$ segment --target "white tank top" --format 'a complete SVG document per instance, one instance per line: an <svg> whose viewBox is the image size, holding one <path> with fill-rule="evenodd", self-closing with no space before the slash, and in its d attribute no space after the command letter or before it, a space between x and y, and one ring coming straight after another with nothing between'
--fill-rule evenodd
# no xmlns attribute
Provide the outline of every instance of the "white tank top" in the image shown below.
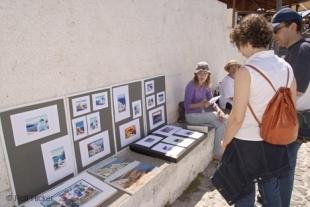
<svg viewBox="0 0 310 207"><path fill-rule="evenodd" d="M253 65L254 66L267 76L277 90L280 86L286 86L287 76L287 70L289 70L289 76L288 87L290 87L294 77L292 69L290 65L283 59L276 56L272 50L255 53L247 60L245 64ZM253 69L246 67L250 74L251 79L250 84L250 91L249 102L256 115L260 121L267 105L275 93L269 83L257 72ZM263 141L259 133L259 128L258 124L247 106L245 117L241 127L234 137L242 140L255 141Z"/></svg>

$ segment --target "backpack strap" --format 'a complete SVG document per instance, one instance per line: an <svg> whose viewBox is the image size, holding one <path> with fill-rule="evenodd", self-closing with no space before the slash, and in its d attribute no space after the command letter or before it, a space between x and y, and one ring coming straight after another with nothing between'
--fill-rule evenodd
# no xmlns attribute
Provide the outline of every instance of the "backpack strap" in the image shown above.
<svg viewBox="0 0 310 207"><path fill-rule="evenodd" d="M261 77L264 77L271 86L276 93L276 90L274 86L271 81L267 78L267 76L263 73L256 67L252 65L247 64L244 66L247 66L253 69L261 75L263 76ZM250 110L253 116L257 122L260 128L261 124L259 120L254 112L254 111L250 104L248 103L249 110ZM289 77L289 70L287 67L287 76L286 87L288 87Z"/></svg>

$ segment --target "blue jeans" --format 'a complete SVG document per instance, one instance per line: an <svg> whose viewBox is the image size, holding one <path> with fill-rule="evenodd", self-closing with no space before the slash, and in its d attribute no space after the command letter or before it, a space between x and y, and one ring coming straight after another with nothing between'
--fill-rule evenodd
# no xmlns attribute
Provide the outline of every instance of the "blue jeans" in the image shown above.
<svg viewBox="0 0 310 207"><path fill-rule="evenodd" d="M264 198L263 202L263 206L266 207L281 207L282 205L280 190L279 185L279 179L277 178L272 178L268 180L261 183L262 188L261 189L261 194L262 192ZM246 195L237 201L235 204L236 207L253 207L255 202L255 186L253 183L253 191L249 194Z"/></svg>
<svg viewBox="0 0 310 207"><path fill-rule="evenodd" d="M281 196L282 202L282 206L285 207L289 207L293 188L294 180L295 169L296 165L298 150L300 149L301 143L300 143L297 141L294 142L288 145L288 149L289 159L291 170L287 173L285 175L281 176L279 181L280 187Z"/></svg>
<svg viewBox="0 0 310 207"><path fill-rule="evenodd" d="M221 142L223 138L225 129L225 124L219 120L219 119L216 112L202 112L200 113L189 113L185 115L187 123L195 125L208 125L215 128L214 146L213 151L214 155L219 158L220 157L222 156L221 147Z"/></svg>

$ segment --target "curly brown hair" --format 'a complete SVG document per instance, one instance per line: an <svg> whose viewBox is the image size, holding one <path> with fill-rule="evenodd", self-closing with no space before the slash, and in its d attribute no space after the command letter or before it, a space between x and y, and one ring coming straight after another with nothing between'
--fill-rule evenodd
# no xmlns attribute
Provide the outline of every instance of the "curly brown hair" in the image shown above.
<svg viewBox="0 0 310 207"><path fill-rule="evenodd" d="M241 45L245 45L249 43L255 48L259 48L263 47L266 48L271 41L272 39L272 35L273 35L271 26L263 15L255 14L249 14L243 18L239 25L236 26L230 34L230 38L232 43L236 45L239 50Z"/></svg>

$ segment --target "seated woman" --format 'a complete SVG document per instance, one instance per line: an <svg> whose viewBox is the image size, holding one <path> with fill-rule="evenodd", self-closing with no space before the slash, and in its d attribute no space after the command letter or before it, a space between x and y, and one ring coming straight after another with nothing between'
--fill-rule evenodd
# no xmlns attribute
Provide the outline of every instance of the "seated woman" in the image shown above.
<svg viewBox="0 0 310 207"><path fill-rule="evenodd" d="M213 97L210 86L210 75L211 75L207 62L199 62L195 68L194 77L187 85L185 91L184 105L185 109L185 114L186 122L190 124L198 125L202 125L206 124L211 126L215 128L215 132L214 147L213 151L214 153L214 159L221 159L221 146L220 144L224 134L225 124L224 126L225 115L215 103L210 103L209 100Z"/></svg>
<svg viewBox="0 0 310 207"><path fill-rule="evenodd" d="M236 71L240 68L240 64L235 60L231 60L225 65L224 69L229 73L223 79L220 85L220 95L219 104L221 108L226 110L230 110L232 109L232 105L234 93L234 80Z"/></svg>

